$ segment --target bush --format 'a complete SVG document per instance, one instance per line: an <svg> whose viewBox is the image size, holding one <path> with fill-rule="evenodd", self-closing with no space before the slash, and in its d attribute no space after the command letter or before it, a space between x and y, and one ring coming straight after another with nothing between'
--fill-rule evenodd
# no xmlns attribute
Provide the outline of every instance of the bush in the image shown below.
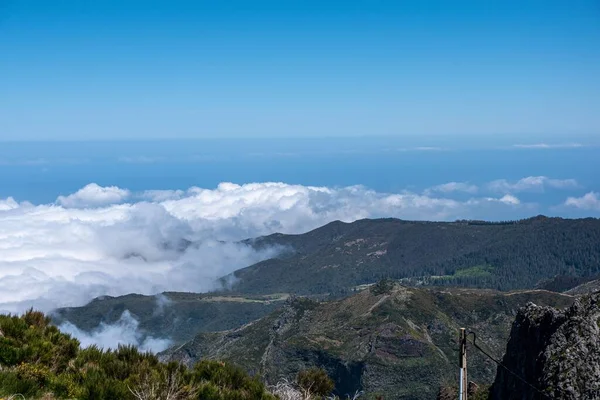
<svg viewBox="0 0 600 400"><path fill-rule="evenodd" d="M371 286L370 290L373 295L377 296L385 294L391 294L391 293L394 288L394 281L393 281L389 279L383 279Z"/></svg>
<svg viewBox="0 0 600 400"><path fill-rule="evenodd" d="M243 370L225 363L213 361L204 361L189 369L177 363L162 364L155 355L140 352L133 346L122 346L115 350L106 351L94 346L81 350L78 341L59 331L44 314L31 310L22 316L0 315L0 397L18 393L28 398L38 398L42 394L61 399L78 399L160 400L164 399L181 400L203 399L208 400L275 400L260 381L247 375Z"/></svg>
<svg viewBox="0 0 600 400"><path fill-rule="evenodd" d="M61 398L81 398L81 390L77 384L75 375L69 374L61 374L53 379L49 387L51 392L55 394L56 397Z"/></svg>
<svg viewBox="0 0 600 400"><path fill-rule="evenodd" d="M297 383L304 391L314 395L323 396L329 395L333 390L335 386L333 381L324 369L315 367L298 372Z"/></svg>
<svg viewBox="0 0 600 400"><path fill-rule="evenodd" d="M0 374L0 394L9 396L16 393L21 394L26 397L37 397L40 393L40 389L38 383L34 380L22 377L13 371L2 371Z"/></svg>
<svg viewBox="0 0 600 400"><path fill-rule="evenodd" d="M274 397L267 393L263 384L256 378L248 376L242 369L226 363L215 361L208 361L204 360L197 363L192 370L192 382L201 383L209 382L212 384L226 389L226 391L221 391L218 395L214 393L214 387L210 386L202 386L199 398L215 399L216 400L233 400L274 399Z"/></svg>

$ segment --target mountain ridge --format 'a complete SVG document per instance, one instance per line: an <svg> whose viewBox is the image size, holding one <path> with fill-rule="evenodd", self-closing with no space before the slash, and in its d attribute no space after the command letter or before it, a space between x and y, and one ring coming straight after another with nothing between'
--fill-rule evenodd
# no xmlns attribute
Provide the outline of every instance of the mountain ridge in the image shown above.
<svg viewBox="0 0 600 400"><path fill-rule="evenodd" d="M454 381L458 328L464 326L477 332L483 346L497 357L501 357L514 316L520 307L530 301L561 307L570 305L575 300L572 296L540 290L507 293L477 289L442 289L406 287L398 284L383 281L365 290L340 300L319 302L301 297L290 297L285 306L262 318L235 329L222 332L200 333L192 340L159 354L161 359L178 361L191 366L197 359L220 359L240 365L250 373L260 375L270 384L284 378L292 379L299 370L313 366L323 366L336 381L336 393L343 396L364 390L369 396L382 395L386 398L434 399L440 386ZM474 353L470 362L473 367L472 379L482 383L491 384L495 375L495 365L480 355Z"/></svg>
<svg viewBox="0 0 600 400"><path fill-rule="evenodd" d="M391 218L359 220L351 223L336 221L303 234L287 235L280 233L244 241L258 248L277 246L286 249L279 257L266 260L236 271L229 276L236 278L232 288L236 292L259 294L285 292L303 295L330 293L344 295L353 287L374 282L384 278L405 279L407 284L442 285L480 287L507 290L532 288L544 281L559 275L586 277L597 276L600 272L600 220L592 218L568 219L538 216L523 220L500 222L470 221L441 222L400 220Z"/></svg>

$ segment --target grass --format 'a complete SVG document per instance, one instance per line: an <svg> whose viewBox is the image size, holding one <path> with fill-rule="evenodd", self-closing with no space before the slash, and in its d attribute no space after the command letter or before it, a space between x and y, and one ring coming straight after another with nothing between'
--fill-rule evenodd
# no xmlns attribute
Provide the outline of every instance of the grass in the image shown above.
<svg viewBox="0 0 600 400"><path fill-rule="evenodd" d="M477 265L471 267L461 268L457 269L452 275L440 275L430 276L429 279L436 280L443 280L465 278L481 278L492 277L495 267L491 265Z"/></svg>
<svg viewBox="0 0 600 400"><path fill-rule="evenodd" d="M453 276L456 277L484 277L491 276L495 268L494 266L488 265L479 265L471 267L456 270Z"/></svg>

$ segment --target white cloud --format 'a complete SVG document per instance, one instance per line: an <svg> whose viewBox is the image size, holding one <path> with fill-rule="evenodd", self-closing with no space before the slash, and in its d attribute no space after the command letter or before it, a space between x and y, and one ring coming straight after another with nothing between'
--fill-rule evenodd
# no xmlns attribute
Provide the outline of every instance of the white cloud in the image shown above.
<svg viewBox="0 0 600 400"><path fill-rule="evenodd" d="M0 211L6 211L18 208L19 204L11 197L9 197L5 199L0 199Z"/></svg>
<svg viewBox="0 0 600 400"><path fill-rule="evenodd" d="M56 307L81 305L102 294L120 295L132 292L152 294L167 290L205 291L214 288L213 279L273 255L274 249L257 253L247 246L220 242L210 238L213 233L217 234L219 222L212 224L195 221L196 228L192 228L189 222L176 218L160 204L140 202L133 205L116 205L92 209L68 209L59 206L45 205L25 207L0 212L0 310L21 311L31 306L48 311ZM184 249L186 239L196 241L195 245Z"/></svg>
<svg viewBox="0 0 600 400"><path fill-rule="evenodd" d="M483 198L477 198L471 199L466 202L469 206L475 206L486 205L501 204L509 206L517 206L522 205L521 201L516 197L512 195L507 194L500 198L487 197Z"/></svg>
<svg viewBox="0 0 600 400"><path fill-rule="evenodd" d="M476 185L471 184L467 182L449 182L441 185L434 186L425 190L425 194L429 195L435 192L442 193L464 192L465 193L473 194L477 193L478 189Z"/></svg>
<svg viewBox="0 0 600 400"><path fill-rule="evenodd" d="M595 192L590 192L581 197L569 197L565 202L566 206L574 207L585 210L596 210L600 211L600 195Z"/></svg>
<svg viewBox="0 0 600 400"><path fill-rule="evenodd" d="M508 195L508 194L504 196L501 198L497 200L500 202L506 204L514 205L518 205L521 203L519 199L512 195Z"/></svg>
<svg viewBox="0 0 600 400"><path fill-rule="evenodd" d="M143 351L150 351L156 353L167 349L171 344L170 339L162 339L144 335L138 327L139 323L126 309L123 313L117 323L110 325L103 323L91 332L86 332L81 330L69 322L65 322L58 327L61 331L69 334L78 339L83 347L88 347L91 345L96 345L103 349L116 348L120 345L134 345Z"/></svg>
<svg viewBox="0 0 600 400"><path fill-rule="evenodd" d="M8 199L0 202L0 311L21 311L32 306L47 311L57 307L82 305L95 297L106 295L116 296L133 292L150 295L166 291L204 291L213 289L215 279L276 254L279 249L268 249L258 252L248 246L234 242L247 238L276 232L301 233L335 220L350 222L361 218L378 217L392 217L421 220L450 220L466 218L502 218L525 206L512 196L497 198L475 198L465 201L406 192L393 194L376 192L361 186L336 188L304 186L270 182L241 185L222 183L216 189L192 188L185 191L143 192L141 201L124 204L105 204L122 199L127 190L114 188L109 191L120 195L109 200L101 194L102 201L92 195L92 201L79 193L67 197L77 204L101 204L95 207L72 208L61 205L33 205Z"/></svg>
<svg viewBox="0 0 600 400"><path fill-rule="evenodd" d="M115 186L106 187L102 187L94 183L93 183L87 185L75 193L67 196L59 196L56 202L64 207L73 208L95 207L118 203L122 202L128 198L131 193L127 190L122 189Z"/></svg>
<svg viewBox="0 0 600 400"><path fill-rule="evenodd" d="M543 176L530 176L521 179L515 182L510 182L505 179L496 180L491 182L487 185L488 189L494 192L543 192L546 188L561 189L571 189L579 187L577 181L573 179L554 179Z"/></svg>
<svg viewBox="0 0 600 400"><path fill-rule="evenodd" d="M513 145L514 148L529 149L559 149L580 148L585 146L578 143L561 143L557 144L537 143L532 144L517 144Z"/></svg>

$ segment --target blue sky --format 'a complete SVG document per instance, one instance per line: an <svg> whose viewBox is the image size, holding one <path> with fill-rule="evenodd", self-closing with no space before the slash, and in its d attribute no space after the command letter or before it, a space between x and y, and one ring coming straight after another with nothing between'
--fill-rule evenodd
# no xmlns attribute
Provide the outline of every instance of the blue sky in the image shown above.
<svg viewBox="0 0 600 400"><path fill-rule="evenodd" d="M82 305L97 295L207 290L214 279L264 258L265 254L248 253L219 240L237 240L276 232L301 233L335 220L351 221L362 218L394 217L411 220L516 219L542 214L565 217L600 217L600 156L600 4L597 0L347 1L0 0L0 237L6 238L0 248L0 311ZM166 245L189 237L208 243L175 260ZM144 263L129 254L151 254Z"/></svg>
<svg viewBox="0 0 600 400"><path fill-rule="evenodd" d="M68 1L0 1L0 140L66 140L228 137L281 137L381 135L535 135L549 138L576 134L599 135L600 125L600 5L596 0L551 1L252 1Z"/></svg>

